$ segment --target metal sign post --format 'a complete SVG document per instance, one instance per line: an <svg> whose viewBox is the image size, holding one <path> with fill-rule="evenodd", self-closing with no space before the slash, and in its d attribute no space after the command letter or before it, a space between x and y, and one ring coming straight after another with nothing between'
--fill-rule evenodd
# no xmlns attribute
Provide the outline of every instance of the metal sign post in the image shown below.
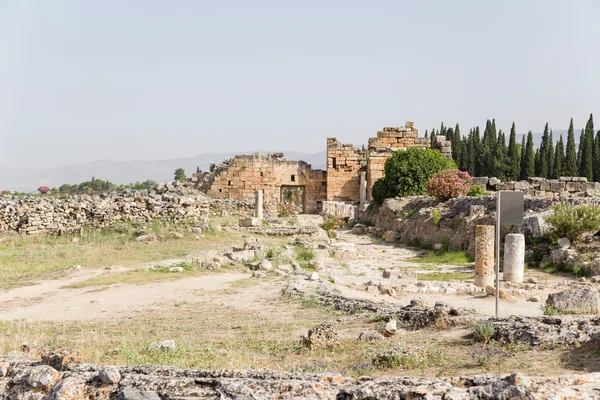
<svg viewBox="0 0 600 400"><path fill-rule="evenodd" d="M495 312L495 316L499 317L499 290L500 280L499 276L500 268L500 229L502 225L522 225L524 221L524 193L520 191L499 191L497 195L497 201L496 236L495 244L496 248L496 269Z"/></svg>

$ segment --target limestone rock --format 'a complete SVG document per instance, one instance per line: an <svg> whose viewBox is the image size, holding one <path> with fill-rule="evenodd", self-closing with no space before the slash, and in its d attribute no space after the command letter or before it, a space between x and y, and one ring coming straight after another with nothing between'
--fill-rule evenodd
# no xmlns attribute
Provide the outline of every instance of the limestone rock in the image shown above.
<svg viewBox="0 0 600 400"><path fill-rule="evenodd" d="M160 340L162 341L153 342L148 346L148 350L151 351L162 351L166 352L175 351L177 350L176 342L173 340Z"/></svg>
<svg viewBox="0 0 600 400"><path fill-rule="evenodd" d="M253 271L252 273L252 277L255 278L266 278L266 273L262 271Z"/></svg>
<svg viewBox="0 0 600 400"><path fill-rule="evenodd" d="M539 295L533 295L529 297L528 297L527 301L530 302L540 302L541 300L541 296Z"/></svg>
<svg viewBox="0 0 600 400"><path fill-rule="evenodd" d="M361 332L359 335L358 340L370 342L373 341L379 341L384 339L384 335L381 333L377 331L372 331L374 332Z"/></svg>
<svg viewBox="0 0 600 400"><path fill-rule="evenodd" d="M184 235L178 232L169 232L169 234L168 236L173 239L183 239L185 238Z"/></svg>
<svg viewBox="0 0 600 400"><path fill-rule="evenodd" d="M50 366L59 371L66 369L67 365L72 363L79 364L84 362L83 356L79 352L75 350L63 348L58 349L46 352L42 356L42 363Z"/></svg>
<svg viewBox="0 0 600 400"><path fill-rule="evenodd" d="M50 366L46 365L42 365L32 368L26 378L26 381L28 385L36 389L42 389L50 387L54 385L57 380L59 376L59 372Z"/></svg>
<svg viewBox="0 0 600 400"><path fill-rule="evenodd" d="M129 388L125 388L117 395L116 400L161 400L161 397L155 392L144 392L137 389Z"/></svg>
<svg viewBox="0 0 600 400"><path fill-rule="evenodd" d="M367 233L367 226L359 223L354 225L351 231L352 234L361 235L363 235Z"/></svg>
<svg viewBox="0 0 600 400"><path fill-rule="evenodd" d="M99 373L99 377L101 381L105 384L109 385L114 384L118 384L121 379L121 375L118 368L114 366L105 366L100 369Z"/></svg>
<svg viewBox="0 0 600 400"><path fill-rule="evenodd" d="M339 345L339 339L338 334L333 325L328 323L325 323L309 329L308 334L303 337L303 341L304 345L310 349L326 349L335 347Z"/></svg>
<svg viewBox="0 0 600 400"><path fill-rule="evenodd" d="M269 260L263 259L265 260L261 260L259 264L259 270L265 271L269 271L273 269L273 265L272 264Z"/></svg>
<svg viewBox="0 0 600 400"><path fill-rule="evenodd" d="M253 217L246 217L244 218L240 218L239 221L239 226L242 227L257 227L261 225L261 219Z"/></svg>
<svg viewBox="0 0 600 400"><path fill-rule="evenodd" d="M150 242L157 241L158 239L157 235L153 234L147 234L139 236L136 239L136 241L141 242Z"/></svg>
<svg viewBox="0 0 600 400"><path fill-rule="evenodd" d="M493 286L489 286L489 285L485 287L485 291L487 295L491 296L495 296L496 292L496 288Z"/></svg>
<svg viewBox="0 0 600 400"><path fill-rule="evenodd" d="M86 382L81 379L74 377L68 377L53 388L48 397L48 400L80 400L85 399L86 387Z"/></svg>
<svg viewBox="0 0 600 400"><path fill-rule="evenodd" d="M314 272L309 276L309 280L314 281L320 280L319 279L319 275L315 272Z"/></svg>
<svg viewBox="0 0 600 400"><path fill-rule="evenodd" d="M515 296L509 292L504 289L500 289L499 292L499 298L510 302L515 302L516 300Z"/></svg>
<svg viewBox="0 0 600 400"><path fill-rule="evenodd" d="M569 238L560 238L558 241L558 245L560 249L566 250L567 249L571 246L571 242Z"/></svg>
<svg viewBox="0 0 600 400"><path fill-rule="evenodd" d="M221 264L217 261L202 261L201 264L202 268L206 269L207 270L217 270L221 268Z"/></svg>
<svg viewBox="0 0 600 400"><path fill-rule="evenodd" d="M386 324L382 329L380 332L383 336L388 337L394 336L396 333L398 329L397 328L397 322L396 320L392 318Z"/></svg>
<svg viewBox="0 0 600 400"><path fill-rule="evenodd" d="M396 232L392 231L387 231L385 237L385 242L388 243L392 243L396 242L397 238L397 236Z"/></svg>
<svg viewBox="0 0 600 400"><path fill-rule="evenodd" d="M546 306L552 307L562 313L569 314L597 314L599 311L599 304L600 298L597 290L592 287L585 287L580 289L572 288L556 293L550 294L546 302Z"/></svg>
<svg viewBox="0 0 600 400"><path fill-rule="evenodd" d="M173 266L175 267L171 267L167 270L170 272L179 273L184 271L185 270L181 267Z"/></svg>

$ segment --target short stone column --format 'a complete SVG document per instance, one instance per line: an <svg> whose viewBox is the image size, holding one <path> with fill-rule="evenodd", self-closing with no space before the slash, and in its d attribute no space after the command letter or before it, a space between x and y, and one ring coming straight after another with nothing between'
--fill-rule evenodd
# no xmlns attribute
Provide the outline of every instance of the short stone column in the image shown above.
<svg viewBox="0 0 600 400"><path fill-rule="evenodd" d="M257 190L255 194L255 217L261 219L263 218L263 191L261 190Z"/></svg>
<svg viewBox="0 0 600 400"><path fill-rule="evenodd" d="M516 283L522 283L524 275L525 247L525 239L523 234L514 233L512 234L508 234L505 238L503 272L503 280Z"/></svg>
<svg viewBox="0 0 600 400"><path fill-rule="evenodd" d="M475 285L485 288L487 286L494 286L495 284L494 257L495 227L488 225L477 225L475 229Z"/></svg>
<svg viewBox="0 0 600 400"><path fill-rule="evenodd" d="M366 172L362 171L358 173L360 177L359 196L359 203L362 207L365 203L366 205L367 195L367 187L366 176Z"/></svg>

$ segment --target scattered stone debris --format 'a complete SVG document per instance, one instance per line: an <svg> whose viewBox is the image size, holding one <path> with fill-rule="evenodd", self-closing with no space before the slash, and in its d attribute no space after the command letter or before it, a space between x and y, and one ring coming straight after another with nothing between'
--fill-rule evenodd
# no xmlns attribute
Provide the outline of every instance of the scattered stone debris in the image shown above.
<svg viewBox="0 0 600 400"><path fill-rule="evenodd" d="M428 307L422 299L412 299L409 305L404 307L382 302L378 303L370 300L349 298L342 295L338 289L329 287L325 284L321 284L316 291L315 297L318 304L351 314L355 314L364 311L376 313L382 316L387 320L393 318L411 329L420 329L431 326L442 328L467 324L475 313L475 309L454 308L440 302L433 307ZM283 289L282 294L300 297L304 297L306 292L303 286L291 282Z"/></svg>
<svg viewBox="0 0 600 400"><path fill-rule="evenodd" d="M99 377L101 381L105 384L118 384L121 379L121 375L118 368L114 366L105 366L99 369Z"/></svg>
<svg viewBox="0 0 600 400"><path fill-rule="evenodd" d="M548 295L546 302L546 307L551 307L560 313L569 314L598 314L600 305L600 297L596 289L588 286L580 289L570 288L558 293Z"/></svg>

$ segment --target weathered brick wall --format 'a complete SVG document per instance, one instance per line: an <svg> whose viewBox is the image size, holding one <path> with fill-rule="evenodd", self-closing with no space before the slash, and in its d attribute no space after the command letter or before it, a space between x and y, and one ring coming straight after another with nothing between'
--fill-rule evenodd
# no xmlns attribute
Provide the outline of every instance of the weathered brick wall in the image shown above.
<svg viewBox="0 0 600 400"><path fill-rule="evenodd" d="M343 144L334 138L327 138L327 200L352 201L359 201L360 179L359 173L361 169L365 169L367 164L366 151L356 148L351 144Z"/></svg>
<svg viewBox="0 0 600 400"><path fill-rule="evenodd" d="M431 143L429 138L418 138L418 129L414 128L414 123L408 120L405 127L386 127L381 131L377 131L377 137L369 138L368 153L367 184L367 198L371 200L371 187L376 181L384 176L384 168L386 160L397 150L415 147L429 148Z"/></svg>
<svg viewBox="0 0 600 400"><path fill-rule="evenodd" d="M264 203L279 203L281 199L281 191L283 186L298 187L304 187L304 211L310 213L318 212L320 203L326 196L327 181L325 171L319 170L312 170L310 165L302 161L288 161L283 159L283 154L264 156L257 154L237 156L224 168L219 168L208 192L210 196L218 198L229 198L240 201L253 201L256 190L264 190Z"/></svg>

